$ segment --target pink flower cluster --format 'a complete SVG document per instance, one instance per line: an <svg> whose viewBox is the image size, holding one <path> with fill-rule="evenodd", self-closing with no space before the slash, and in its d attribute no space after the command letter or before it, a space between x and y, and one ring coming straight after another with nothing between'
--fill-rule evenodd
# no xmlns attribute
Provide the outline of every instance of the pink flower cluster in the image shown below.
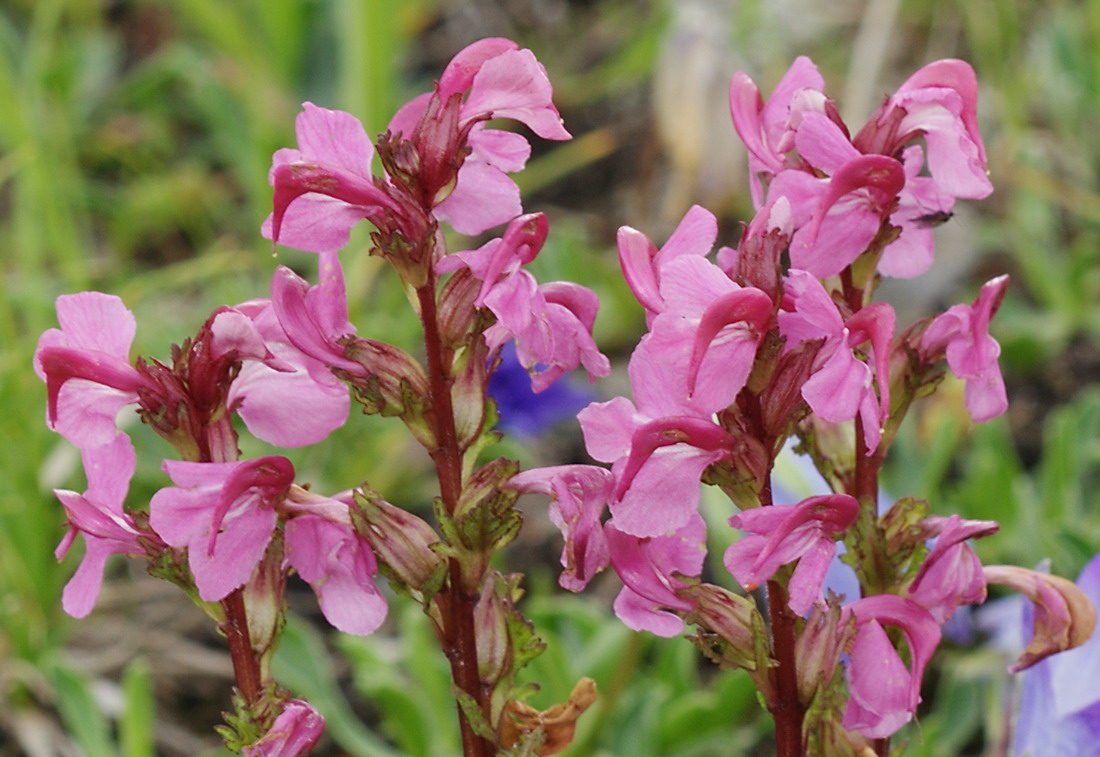
<svg viewBox="0 0 1100 757"><path fill-rule="evenodd" d="M320 735L324 721L304 702L283 699L264 681L281 623L283 589L292 571L313 587L326 620L345 633L370 634L385 620L388 603L374 582L381 561L413 590L442 572L432 526L380 499L368 488L325 497L297 484L293 463L282 455L240 460L235 417L257 438L283 449L316 444L347 421L352 388L367 412L399 416L432 455L446 443L457 458L487 434L487 382L504 344L512 340L537 392L581 365L594 377L611 370L591 335L598 304L592 291L566 281L540 285L523 267L539 253L549 232L545 215L523 215L518 188L507 174L522 169L531 151L525 136L487 126L490 119L511 118L547 139L567 139L544 69L531 52L506 39L485 39L464 49L449 63L433 90L402 107L375 148L354 116L306 103L297 120L298 147L275 152L270 175L274 210L262 228L268 239L319 253L319 282L312 285L284 266L275 271L270 298L217 309L194 336L173 347L169 361L129 358L137 323L118 297L95 292L63 296L56 301L60 328L43 333L33 362L48 391L47 424L82 450L88 483L86 492L57 491L70 527L56 554L62 559L80 535L86 546L83 560L64 592L64 609L79 618L93 610L109 555L123 554L146 560L152 572L181 584L227 629L248 627L236 650L229 643L248 710L241 721L274 723L245 754L305 755ZM407 289L415 291L424 325L428 367L392 344L358 335L350 320L338 250L347 244L351 227L365 218L375 227L373 251L390 260ZM130 408L176 450L179 459L164 459L160 467L172 482L154 494L147 505L125 506L136 463L134 446L117 421ZM508 222L505 233L476 250L447 254L440 221L470 235ZM488 559L466 543L452 552L459 557L488 566ZM511 669L500 667L501 686L510 685Z"/></svg>
<svg viewBox="0 0 1100 757"><path fill-rule="evenodd" d="M645 311L648 329L631 356L628 370L632 395L590 405L579 416L588 451L604 467L573 465L522 472L511 481L517 489L551 496L550 516L564 534L562 586L577 591L610 564L624 583L614 610L629 627L669 637L682 632L685 619L730 645L729 658L753 671L771 707L771 679L759 674L744 603L730 599L714 604L722 589L699 587L706 551L706 527L699 511L700 481L720 486L740 509L728 523L744 533L723 556L726 568L747 592L775 583L791 613L831 626L798 651L821 680L799 682L811 695L832 676L820 660L846 658L848 701L841 726L870 740L888 737L911 719L917 707L923 671L940 640L940 628L961 604L984 602L986 577L968 540L995 532L997 523L934 516L905 499L880 516L860 512L874 506L877 469L918 389L936 382L943 363L967 383L966 405L975 421L1002 414L1007 404L989 324L1008 282L1004 276L985 284L973 305L958 305L899 334L890 304L870 301L879 275L912 278L933 264L933 226L949 217L956 198L982 198L990 192L984 148L976 126L977 86L971 67L957 59L936 62L915 73L852 138L811 61L799 57L766 103L747 75L734 76L730 106L736 130L747 146L757 213L735 248L722 248L709 258L717 237L717 219L702 207L693 207L661 248L629 226L620 229L618 243L624 277ZM776 455L790 436L798 437L837 492L789 504L772 504L770 478ZM870 561L859 568L863 597L827 597L824 580L840 539L848 544L849 559L886 549L886 565ZM898 628L908 647L907 664L883 628Z"/></svg>

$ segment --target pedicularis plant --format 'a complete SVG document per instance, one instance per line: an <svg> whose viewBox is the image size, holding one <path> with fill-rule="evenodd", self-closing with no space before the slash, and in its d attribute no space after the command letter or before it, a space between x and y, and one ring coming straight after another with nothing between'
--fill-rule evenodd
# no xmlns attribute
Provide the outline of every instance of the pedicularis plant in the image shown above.
<svg viewBox="0 0 1100 757"><path fill-rule="evenodd" d="M550 755L568 746L576 719L595 698L594 684L583 678L568 701L541 713L526 704L517 673L543 646L518 608L521 576L500 573L491 561L521 528L515 501L524 491L550 495L549 517L564 534L562 586L578 592L609 563L624 583L613 609L629 627L671 638L692 625L690 639L717 665L745 669L775 721L778 755L887 755L893 735L917 710L923 672L957 606L985 601L987 582L1008 584L1035 600L1035 632L1018 668L1086 640L1096 620L1092 606L1069 581L1012 566L983 567L967 541L996 532L997 523L931 515L927 503L908 497L880 506L878 473L910 404L933 391L947 368L966 381L966 407L978 422L1003 413L1006 401L989 324L1008 283L1004 276L986 283L974 302L900 329L890 305L873 299L880 276L917 277L933 264L933 227L949 217L956 198L982 198L991 191L976 117L977 83L967 63L944 59L917 71L852 137L809 59L798 59L766 103L743 73L731 86L732 122L748 149L756 212L737 244L708 257L718 237L715 216L695 206L660 250L639 231L623 226L617 243L625 278L646 313L648 328L628 363L632 395L590 405L578 415L590 455L612 467L573 465L518 472L517 463L485 454L499 436L487 384L511 340L536 392L581 365L595 378L611 369L590 335L598 306L593 292L573 282L539 283L522 267L540 253L549 229L543 214L523 215L518 188L506 174L523 169L531 148L523 135L490 127L490 118L517 120L543 139L568 140L544 70L532 53L504 39L486 39L459 52L431 91L403 106L374 147L354 117L307 103L297 121L298 148L277 151L270 172L275 208L262 229L268 239L319 254L317 284L279 267L268 298L218 309L165 360L129 357L136 321L117 297L92 291L58 298L59 325L42 336L34 364L48 387L48 424L82 450L88 491L57 491L70 527L57 556L83 536L85 556L63 596L65 611L80 618L92 611L108 556L125 553L189 593L225 634L236 672L235 710L220 729L230 747L247 755L306 755L324 730L321 715L273 681L269 665L284 623L284 588L291 571L313 586L325 618L340 631L369 635L383 623L388 605L375 577L421 605L451 666L464 755ZM288 457L239 458L237 416L254 436L285 449L315 444L347 421L351 397L368 412L399 418L433 459L439 480L433 524L389 502L368 485L328 496L299 484ZM373 224L371 252L392 264L423 327L420 356L363 335L349 322L339 251L363 219ZM145 503L125 502L136 451L115 417L130 406L179 454L161 465L171 482ZM724 555L725 566L747 594L702 581L707 536L698 506L701 480L731 500L729 526L744 533ZM772 501L771 474L777 455L792 436L834 490L796 503ZM504 224L504 233L475 250L448 252L441 223L470 236ZM840 542L852 589L841 595L824 583Z"/></svg>

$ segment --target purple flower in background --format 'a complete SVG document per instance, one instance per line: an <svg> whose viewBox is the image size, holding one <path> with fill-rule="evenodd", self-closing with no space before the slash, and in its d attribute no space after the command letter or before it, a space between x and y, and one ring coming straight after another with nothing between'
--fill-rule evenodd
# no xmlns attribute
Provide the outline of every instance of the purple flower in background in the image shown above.
<svg viewBox="0 0 1100 757"><path fill-rule="evenodd" d="M514 341L505 344L501 351L501 363L490 378L489 393L496 402L499 415L498 426L506 432L529 438L536 437L549 430L560 421L573 417L596 398L595 392L567 377L552 384L540 393L532 391L530 375L527 370L518 360Z"/></svg>
<svg viewBox="0 0 1100 757"><path fill-rule="evenodd" d="M1013 754L1022 757L1100 757L1100 666L1100 636L1094 633L1088 641L1073 649L1045 658L1022 673L1022 684ZM1100 604L1100 555L1096 555L1085 567L1078 578L1077 585L1094 604ZM1031 627L1031 621L1026 618L1022 624L1024 629ZM1026 603L1026 615L1034 612L1030 603Z"/></svg>

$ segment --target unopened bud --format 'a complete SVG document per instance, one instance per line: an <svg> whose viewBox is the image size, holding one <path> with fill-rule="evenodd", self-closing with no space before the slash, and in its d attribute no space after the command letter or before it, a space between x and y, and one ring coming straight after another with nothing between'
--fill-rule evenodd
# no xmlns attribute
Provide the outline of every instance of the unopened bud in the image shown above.
<svg viewBox="0 0 1100 757"><path fill-rule="evenodd" d="M365 486L354 494L355 504L350 511L352 522L357 532L370 543L384 574L399 586L426 595L434 594L441 584L446 572L446 562L431 546L441 541L434 529L422 519L403 509L386 502L378 493Z"/></svg>

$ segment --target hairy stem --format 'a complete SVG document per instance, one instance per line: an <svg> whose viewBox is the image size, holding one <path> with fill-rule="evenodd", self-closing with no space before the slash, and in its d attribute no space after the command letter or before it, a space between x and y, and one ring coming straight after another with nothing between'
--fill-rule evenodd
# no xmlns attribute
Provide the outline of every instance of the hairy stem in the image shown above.
<svg viewBox="0 0 1100 757"><path fill-rule="evenodd" d="M436 276L431 270L427 284L417 290L421 318L423 323L430 391L431 420L437 446L430 454L436 466L441 499L447 513L455 512L462 489L462 454L458 444L451 394L450 354L445 351L439 328L436 301ZM443 624L441 643L450 664L454 684L476 702L488 723L490 714L488 697L479 679L474 619L477 596L466 588L461 564L451 557L449 567L449 580L439 596ZM493 757L496 753L496 746L477 734L461 706L458 710L464 757Z"/></svg>

